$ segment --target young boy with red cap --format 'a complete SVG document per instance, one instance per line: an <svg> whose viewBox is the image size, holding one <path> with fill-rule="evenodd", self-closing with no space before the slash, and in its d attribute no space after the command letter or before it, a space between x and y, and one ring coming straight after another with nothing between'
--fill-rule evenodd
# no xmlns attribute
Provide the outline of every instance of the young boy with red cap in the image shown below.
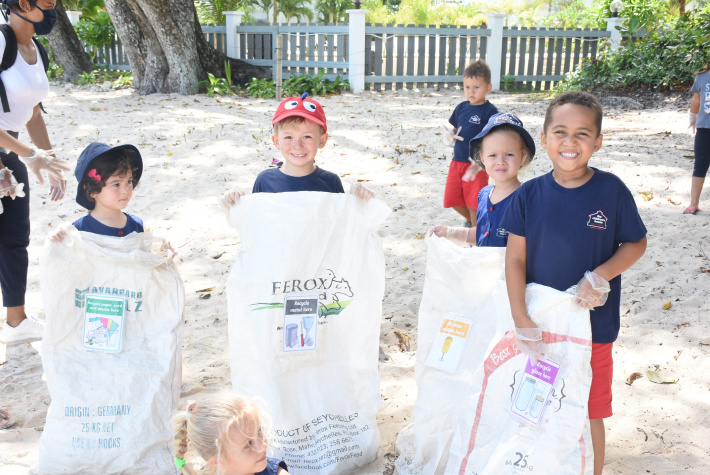
<svg viewBox="0 0 710 475"><path fill-rule="evenodd" d="M345 193L340 177L317 166L314 163L317 152L325 146L328 140L326 116L322 107L318 102L308 97L307 93L300 97L291 97L280 102L272 121L273 129L272 141L283 157L283 165L279 168L267 169L258 175L253 187L252 193L274 193L304 191L314 191L334 193ZM244 192L239 191L229 191L221 200L226 207L231 207ZM367 200L375 196L372 192L358 183L351 191L362 199Z"/></svg>

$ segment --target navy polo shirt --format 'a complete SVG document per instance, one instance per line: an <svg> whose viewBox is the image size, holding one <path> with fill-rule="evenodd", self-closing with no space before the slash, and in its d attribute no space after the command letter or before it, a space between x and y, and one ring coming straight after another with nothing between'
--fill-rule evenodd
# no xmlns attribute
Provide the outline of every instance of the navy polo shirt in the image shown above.
<svg viewBox="0 0 710 475"><path fill-rule="evenodd" d="M253 187L252 193L274 193L304 191L312 191L336 193L345 193L340 178L334 173L316 167L316 170L311 174L301 177L295 177L284 174L279 168L275 168L264 170L258 175Z"/></svg>
<svg viewBox="0 0 710 475"><path fill-rule="evenodd" d="M88 214L74 222L73 225L79 230L101 235L119 237L123 237L133 232L140 233L144 232L143 223L139 217L123 213L126 215L127 219L126 225L122 228L115 228L104 225Z"/></svg>
<svg viewBox="0 0 710 475"><path fill-rule="evenodd" d="M494 205L489 198L495 187L494 185L488 185L481 190L478 197L478 203L476 233L476 245L479 247L506 247L508 239L508 233L504 228L500 226L500 222L512 198L513 193Z"/></svg>
<svg viewBox="0 0 710 475"><path fill-rule="evenodd" d="M516 191L501 221L501 226L512 233L526 238L527 256L526 283L537 283L563 291L579 282L587 270L593 270L611 257L623 242L638 242L646 236L646 227L642 221L631 193L621 180L611 173L594 169L594 174L588 182L577 188L565 188L556 183L551 172L526 182ZM620 325L620 303L621 275L609 281L611 289L606 304L590 312L593 341L597 343L612 343L617 339Z"/></svg>
<svg viewBox="0 0 710 475"><path fill-rule="evenodd" d="M498 109L488 101L480 105L471 105L468 101L464 101L456 106L448 122L456 128L463 127L459 135L465 140L461 141L455 140L453 161L469 162L469 142L482 131L491 116L497 113Z"/></svg>

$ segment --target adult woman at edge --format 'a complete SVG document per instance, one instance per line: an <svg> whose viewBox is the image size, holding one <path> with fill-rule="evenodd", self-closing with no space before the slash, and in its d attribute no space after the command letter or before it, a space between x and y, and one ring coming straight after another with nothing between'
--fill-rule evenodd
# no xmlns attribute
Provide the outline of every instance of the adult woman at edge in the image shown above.
<svg viewBox="0 0 710 475"><path fill-rule="evenodd" d="M48 95L49 85L40 54L32 38L34 34L45 35L51 31L56 20L55 0L4 0L8 23L16 39L18 52L14 64L0 74L7 96L9 112L0 110L0 146L5 149L0 154L0 178L5 180L5 190L12 189L12 181L24 194L7 192L0 195L3 211L0 215L0 283L2 290L3 306L7 307L7 316L0 339L7 343L42 337L43 322L25 314L25 299L28 265L28 252L30 229L29 213L30 209L28 169L36 175L40 184L44 184L43 170L48 174L50 185L50 200L55 201L63 199L65 188L62 171L71 169L66 161L56 159L39 106L40 101ZM28 145L18 140L18 131L25 127L34 146ZM10 45L6 44L5 35L0 35L0 55Z"/></svg>

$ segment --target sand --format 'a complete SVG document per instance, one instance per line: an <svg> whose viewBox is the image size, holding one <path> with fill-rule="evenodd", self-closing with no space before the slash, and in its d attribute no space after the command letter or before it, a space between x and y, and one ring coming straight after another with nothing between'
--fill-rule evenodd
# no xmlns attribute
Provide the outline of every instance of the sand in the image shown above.
<svg viewBox="0 0 710 475"><path fill-rule="evenodd" d="M614 348L614 417L607 420L606 473L705 473L710 463L710 358L710 332L705 318L710 310L710 274L700 270L710 268L710 196L706 190L697 216L680 214L689 201L693 138L686 129L689 99L662 101L646 111L605 108L603 147L590 164L621 176L632 192L648 229L648 251L623 277L622 330ZM179 266L187 292L181 404L210 392L230 388L225 286L228 272L239 248L239 238L217 206L218 195L232 186L250 190L255 177L279 155L270 142L270 122L276 101L245 98L165 95L138 96L128 89L101 93L54 85L45 103L49 136L61 155L74 163L81 149L91 141L136 144L144 157L144 175L127 210L142 217L150 229L167 237L179 251ZM369 93L319 98L326 111L331 137L316 163L348 180L360 180L395 210L381 228L386 258L386 286L381 333L381 392L383 406L377 418L382 437L381 456L358 474L391 473L396 452L394 442L399 429L410 423L417 390L414 383L417 313L426 267L424 233L434 224L461 225L455 211L442 209L443 190L451 149L441 144L441 128L462 98L457 90L427 90L407 92ZM4 474L26 474L38 461L38 442L50 400L42 374L40 342L0 345L0 403L18 422L14 429L0 431L0 471ZM39 258L46 235L61 223L79 218L83 210L74 200L76 181L70 178L67 196L60 204L49 202L46 187L32 185L32 228L27 311L42 314L39 280ZM536 96L495 93L488 98L501 110L517 113L538 143L547 100ZM629 386L624 381L632 373L651 369L674 375L677 384L655 384L644 377ZM522 177L535 177L552 169L543 149ZM411 336L412 346L405 351L400 347L395 330ZM199 299L196 290L215 287L210 300ZM642 192L654 194L647 202Z"/></svg>

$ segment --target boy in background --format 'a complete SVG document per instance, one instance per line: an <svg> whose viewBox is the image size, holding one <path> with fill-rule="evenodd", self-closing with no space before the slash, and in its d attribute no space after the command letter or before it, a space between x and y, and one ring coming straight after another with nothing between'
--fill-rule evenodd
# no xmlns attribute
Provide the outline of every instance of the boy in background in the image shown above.
<svg viewBox="0 0 710 475"><path fill-rule="evenodd" d="M621 273L628 269L644 254L646 247L646 229L640 217L631 193L621 180L613 174L589 167L588 162L602 144L602 108L595 96L585 92L574 91L559 95L551 103L546 112L541 141L553 164L553 171L524 183L515 193L501 224L509 233L505 262L506 281L515 327L516 345L533 360L544 357L543 331L528 316L525 303L525 288L527 283L537 283L564 291L574 286L578 304L591 310L592 346L591 364L592 378L588 406L594 456L594 475L600 475L603 469L605 441L604 418L612 416L612 347L620 329L620 307Z"/></svg>
<svg viewBox="0 0 710 475"><path fill-rule="evenodd" d="M479 191L488 184L488 175L483 169L470 161L469 142L482 131L491 116L497 113L498 109L487 100L486 96L492 89L490 68L485 61L479 60L470 62L463 73L463 89L466 100L457 105L449 120L452 129L446 128L447 132L444 138L444 142L455 145L453 159L450 165L446 183L444 199L444 208L452 208L465 218L467 226L475 226Z"/></svg>

